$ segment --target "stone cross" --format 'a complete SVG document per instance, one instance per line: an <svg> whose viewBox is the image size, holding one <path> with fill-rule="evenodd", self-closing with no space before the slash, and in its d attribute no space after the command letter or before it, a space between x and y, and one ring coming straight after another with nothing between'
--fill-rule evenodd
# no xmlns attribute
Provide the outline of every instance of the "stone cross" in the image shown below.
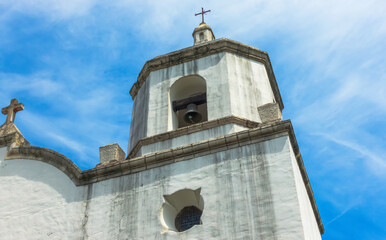
<svg viewBox="0 0 386 240"><path fill-rule="evenodd" d="M14 122L15 118L16 112L23 110L24 110L24 105L23 103L19 103L17 99L12 99L10 105L6 107L1 109L2 114L7 115L6 121L5 124L10 124L8 123Z"/></svg>
<svg viewBox="0 0 386 240"><path fill-rule="evenodd" d="M202 23L204 23L204 14L210 12L211 10L204 11L203 7L202 9L202 12L200 13L196 13L195 16L200 15L202 15Z"/></svg>

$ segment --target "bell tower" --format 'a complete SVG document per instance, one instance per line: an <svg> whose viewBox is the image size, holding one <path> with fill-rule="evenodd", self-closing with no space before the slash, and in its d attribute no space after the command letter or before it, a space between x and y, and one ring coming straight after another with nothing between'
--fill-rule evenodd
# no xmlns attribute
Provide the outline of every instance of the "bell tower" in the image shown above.
<svg viewBox="0 0 386 240"><path fill-rule="evenodd" d="M170 177L168 184L174 187L165 194L160 218L163 227L162 234L183 230L191 237L231 239L234 233L249 239L321 239L324 230L295 136L291 122L282 118L283 103L268 54L256 48L225 38L215 39L212 29L203 21L193 32L194 46L159 56L146 62L130 92L134 101L127 160L132 164L140 160L144 161L147 169L157 168L161 171L179 172L181 176L178 181ZM190 224L182 221L185 216L194 219L194 223ZM188 230L194 225L200 225L200 230Z"/></svg>
<svg viewBox="0 0 386 240"><path fill-rule="evenodd" d="M179 144L191 144L195 141L205 140L247 129L234 121L248 121L255 124L262 123L261 114L258 109L267 103L274 106L272 111L281 119L281 112L283 104L269 58L267 53L246 45L225 38L215 39L211 29L207 24L202 23L193 31L194 46L157 57L147 62L138 76L138 80L131 89L130 93L134 101L128 152L133 154L132 150L141 139L175 131L182 132L184 127L198 127L194 124L215 126L215 131L205 130L206 134L200 134L191 139L191 135L187 134L183 141L178 141ZM205 37L201 43L197 36L204 32ZM140 156L149 152L145 151L141 153L137 151L135 156ZM158 147L153 150L163 150ZM166 147L178 146L173 144Z"/></svg>

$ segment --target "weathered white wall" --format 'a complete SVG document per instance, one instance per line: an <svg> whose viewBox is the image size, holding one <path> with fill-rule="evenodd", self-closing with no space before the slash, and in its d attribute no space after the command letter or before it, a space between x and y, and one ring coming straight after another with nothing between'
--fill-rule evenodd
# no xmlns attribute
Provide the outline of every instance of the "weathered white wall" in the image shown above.
<svg viewBox="0 0 386 240"><path fill-rule="evenodd" d="M3 166L4 162L4 158L6 154L7 150L7 147L0 147L0 168Z"/></svg>
<svg viewBox="0 0 386 240"><path fill-rule="evenodd" d="M302 180L298 178L297 167L291 160L292 154L289 137L283 136L275 139L164 166L133 174L96 183L83 187L75 187L69 178L57 169L45 163L29 160L15 160L5 161L5 165L0 168L0 239L176 239L297 239L316 239L307 237L316 235L317 225L305 226L305 217L300 212L313 213L310 204L301 205L304 211L299 206L303 201L298 196ZM164 196L185 188L194 189L201 188L201 193L205 206L202 217L203 224L182 233L168 232L161 234L162 226L159 219ZM308 213L306 221L313 219ZM306 231L312 232L311 236Z"/></svg>
<svg viewBox="0 0 386 240"><path fill-rule="evenodd" d="M305 239L310 240L321 240L321 235L318 226L308 195L304 184L302 178L299 167L292 149L291 147L291 160L295 177L296 187L297 192L300 206L302 206L300 210L302 220Z"/></svg>
<svg viewBox="0 0 386 240"><path fill-rule="evenodd" d="M198 75L202 77L206 80L207 87L208 117L208 121L222 117L231 115L230 109L229 92L229 88L226 80L227 78L226 62L224 57L225 53L220 53L199 59L151 72L144 84L140 89L134 100L132 119L132 126L140 126L140 132L135 127L130 129L130 139L128 149L129 153L139 139L170 131L171 111L172 111L169 99L169 90L173 83L182 77L190 75Z"/></svg>
<svg viewBox="0 0 386 240"><path fill-rule="evenodd" d="M137 95L134 101L132 109L132 116L130 129L130 133L128 149L127 154L129 154L131 150L139 140L147 136L147 119L149 111L149 84L146 80L145 82L139 90Z"/></svg>
<svg viewBox="0 0 386 240"><path fill-rule="evenodd" d="M84 187L76 187L74 184L63 172L52 166L42 162L27 160L13 160L4 162L0 169L0 239L8 240L19 239L83 239L84 204L83 205Z"/></svg>
<svg viewBox="0 0 386 240"><path fill-rule="evenodd" d="M254 61L234 54L226 54L229 87L230 91L230 98L232 115L248 119L257 122L261 122L257 108L267 103L273 103L275 100L264 63Z"/></svg>
<svg viewBox="0 0 386 240"><path fill-rule="evenodd" d="M281 137L276 139L268 141L169 165L130 175L94 184L90 191L92 200L88 207L88 213L87 234L93 239L242 239L304 239L302 223L292 167L290 145L288 137ZM185 188L194 189L201 188L201 194L205 203L202 219L203 225L194 227L188 231L181 233L168 232L161 235L162 226L159 217L164 194L170 194Z"/></svg>
<svg viewBox="0 0 386 240"><path fill-rule="evenodd" d="M245 118L253 121L260 122L260 118L257 109L261 105L274 102L274 96L264 64L233 54L223 52L198 59L177 65L151 72L144 84L140 89L134 100L132 124L128 149L128 153L140 139L173 130L170 127L172 112L169 96L169 90L173 83L182 77L190 75L198 75L202 77L206 80L207 88L207 98L208 120L212 120L232 115Z"/></svg>

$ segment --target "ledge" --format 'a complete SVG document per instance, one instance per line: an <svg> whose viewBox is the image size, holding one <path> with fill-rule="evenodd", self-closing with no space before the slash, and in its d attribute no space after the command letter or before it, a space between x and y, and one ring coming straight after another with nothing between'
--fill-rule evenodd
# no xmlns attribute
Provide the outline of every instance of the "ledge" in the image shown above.
<svg viewBox="0 0 386 240"><path fill-rule="evenodd" d="M45 162L54 166L65 173L77 186L86 185L97 182L143 171L150 169L215 153L243 146L257 143L283 136L289 136L294 153L307 191L320 232L324 234L324 228L317 208L312 190L299 149L292 125L290 120L259 124L258 127L234 133L213 139L199 142L192 144L170 149L152 154L126 160L121 162L117 161L110 164L100 165L92 169L82 171L69 159L63 155L52 150L40 147L22 146L11 148L7 153L5 160L26 159Z"/></svg>
<svg viewBox="0 0 386 240"><path fill-rule="evenodd" d="M151 144L168 140L174 138L210 129L216 127L223 126L229 124L236 124L245 127L250 128L254 128L259 127L260 123L248 120L240 117L232 116L222 118L218 119L204 122L180 128L164 133L145 138L139 140L128 155L126 159L130 159L135 157L138 151L144 146Z"/></svg>
<svg viewBox="0 0 386 240"><path fill-rule="evenodd" d="M324 233L324 227L318 210L310 182L307 174L301 154L299 148L295 134L291 123L288 119L289 125L289 134L291 142L292 147L301 173L304 184L305 184L308 196L313 209L314 214L321 234L322 236Z"/></svg>
<svg viewBox="0 0 386 240"><path fill-rule="evenodd" d="M276 101L279 105L280 109L283 110L284 106L269 57L267 53L256 48L225 38L222 38L202 44L193 46L153 58L153 59L146 62L139 75L136 83L134 83L130 91L133 100L134 99L142 85L146 80L150 72L176 65L197 59L218 53L223 52L233 53L243 57L263 63L266 68L268 76Z"/></svg>
<svg viewBox="0 0 386 240"><path fill-rule="evenodd" d="M15 147L10 149L5 157L5 160L25 159L39 161L47 163L57 168L66 174L77 186L82 185L79 180L82 174L81 169L77 167L75 163L65 156L55 151L46 148L30 146L21 146Z"/></svg>

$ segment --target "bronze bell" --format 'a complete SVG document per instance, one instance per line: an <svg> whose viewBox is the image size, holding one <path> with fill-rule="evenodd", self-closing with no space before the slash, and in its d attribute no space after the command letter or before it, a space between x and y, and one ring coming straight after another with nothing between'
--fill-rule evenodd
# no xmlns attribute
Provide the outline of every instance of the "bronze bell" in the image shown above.
<svg viewBox="0 0 386 240"><path fill-rule="evenodd" d="M202 116L197 110L197 105L193 103L190 103L192 104L187 105L187 110L184 116L184 121L189 124L194 124L200 122L202 120Z"/></svg>

